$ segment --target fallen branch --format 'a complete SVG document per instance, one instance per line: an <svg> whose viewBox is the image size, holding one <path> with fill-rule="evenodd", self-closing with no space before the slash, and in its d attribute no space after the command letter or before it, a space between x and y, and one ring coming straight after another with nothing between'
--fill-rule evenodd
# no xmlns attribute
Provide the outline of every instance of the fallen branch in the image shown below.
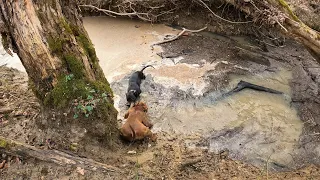
<svg viewBox="0 0 320 180"><path fill-rule="evenodd" d="M200 32L206 29L208 27L203 27L205 28L202 28L198 30L191 30L184 28L183 29L179 34L170 39L164 40L153 44L152 46L157 45L163 44L169 42L173 41L177 39L184 34L184 33L189 32L195 33Z"/></svg>
<svg viewBox="0 0 320 180"><path fill-rule="evenodd" d="M118 171L119 169L110 165L105 164L95 161L91 159L83 158L75 156L56 150L45 150L39 149L35 147L9 139L0 136L0 152L4 152L8 154L20 157L29 158L35 158L42 161L59 164L59 165L64 166L76 166L90 169L94 168L109 171Z"/></svg>

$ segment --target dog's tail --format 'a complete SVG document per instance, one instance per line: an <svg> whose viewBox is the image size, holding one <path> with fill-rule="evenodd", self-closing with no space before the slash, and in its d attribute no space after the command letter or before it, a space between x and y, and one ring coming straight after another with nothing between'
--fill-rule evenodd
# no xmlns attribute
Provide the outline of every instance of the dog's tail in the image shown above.
<svg viewBox="0 0 320 180"><path fill-rule="evenodd" d="M148 65L143 68L142 69L140 72L143 72L146 68L151 67L153 67L155 70L154 66L150 65Z"/></svg>

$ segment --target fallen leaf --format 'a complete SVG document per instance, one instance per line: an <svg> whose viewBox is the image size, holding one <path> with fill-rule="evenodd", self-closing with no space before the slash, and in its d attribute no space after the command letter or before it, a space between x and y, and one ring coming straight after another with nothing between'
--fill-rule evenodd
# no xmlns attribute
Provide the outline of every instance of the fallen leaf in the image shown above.
<svg viewBox="0 0 320 180"><path fill-rule="evenodd" d="M8 122L8 120L3 121L0 123L4 124L7 124Z"/></svg>
<svg viewBox="0 0 320 180"><path fill-rule="evenodd" d="M84 175L84 169L80 167L77 167L76 171L78 171L76 172L82 175Z"/></svg>
<svg viewBox="0 0 320 180"><path fill-rule="evenodd" d="M20 161L19 157L16 157L16 163L21 164L21 159Z"/></svg>
<svg viewBox="0 0 320 180"><path fill-rule="evenodd" d="M0 164L0 168L1 170L4 166L6 162L6 160L3 160Z"/></svg>

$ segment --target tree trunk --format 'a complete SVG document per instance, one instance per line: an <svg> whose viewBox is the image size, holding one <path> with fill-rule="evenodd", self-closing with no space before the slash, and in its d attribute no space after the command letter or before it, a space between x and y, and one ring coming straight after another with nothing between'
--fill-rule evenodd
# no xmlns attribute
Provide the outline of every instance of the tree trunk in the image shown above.
<svg viewBox="0 0 320 180"><path fill-rule="evenodd" d="M68 123L79 124L90 135L98 136L104 139L109 139L113 137L117 134L117 128L116 119L117 113L113 105L111 89L99 65L95 50L84 28L78 9L76 0L7 0L0 0L0 30L3 37L3 43L6 48L11 47L19 56L28 74L32 88L38 98L42 104L44 114L41 125L50 126L52 119L58 119L60 123L64 119L69 119ZM67 124L55 123L60 129Z"/></svg>

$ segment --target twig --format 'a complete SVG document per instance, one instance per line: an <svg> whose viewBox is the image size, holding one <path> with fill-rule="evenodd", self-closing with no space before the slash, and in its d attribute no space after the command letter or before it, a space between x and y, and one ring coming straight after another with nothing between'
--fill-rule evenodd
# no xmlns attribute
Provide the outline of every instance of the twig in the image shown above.
<svg viewBox="0 0 320 180"><path fill-rule="evenodd" d="M206 29L208 27L203 27L205 28L202 28L198 30L191 30L184 28L183 29L179 34L172 38L167 40L164 40L160 42L158 42L152 45L152 46L157 45L163 44L169 42L173 41L177 39L181 36L186 32L190 32L195 33L200 32Z"/></svg>
<svg viewBox="0 0 320 180"><path fill-rule="evenodd" d="M253 21L238 22L231 21L223 18L213 12L208 5L201 0L198 0L201 4L207 8L213 15L219 19L220 19L229 23L237 24L241 24L250 23Z"/></svg>
<svg viewBox="0 0 320 180"><path fill-rule="evenodd" d="M139 15L149 15L146 13L139 13L135 11L131 13L120 13L113 11L105 9L101 9L95 6L91 5L78 5L81 7L86 7L91 8L104 13L109 16L111 15L109 14L114 14L120 16L136 16L140 18L142 17ZM151 21L151 20L144 18L142 19L144 20Z"/></svg>
<svg viewBox="0 0 320 180"><path fill-rule="evenodd" d="M289 31L275 18L273 19L278 23L281 28L282 28L287 32Z"/></svg>
<svg viewBox="0 0 320 180"><path fill-rule="evenodd" d="M266 173L267 177L267 180L269 179L269 161L271 157L273 154L274 153L270 154L270 155L267 160L266 165L266 169L267 173L266 171L267 175Z"/></svg>
<svg viewBox="0 0 320 180"><path fill-rule="evenodd" d="M256 6L252 0L250 0L250 4L260 12L262 11Z"/></svg>

